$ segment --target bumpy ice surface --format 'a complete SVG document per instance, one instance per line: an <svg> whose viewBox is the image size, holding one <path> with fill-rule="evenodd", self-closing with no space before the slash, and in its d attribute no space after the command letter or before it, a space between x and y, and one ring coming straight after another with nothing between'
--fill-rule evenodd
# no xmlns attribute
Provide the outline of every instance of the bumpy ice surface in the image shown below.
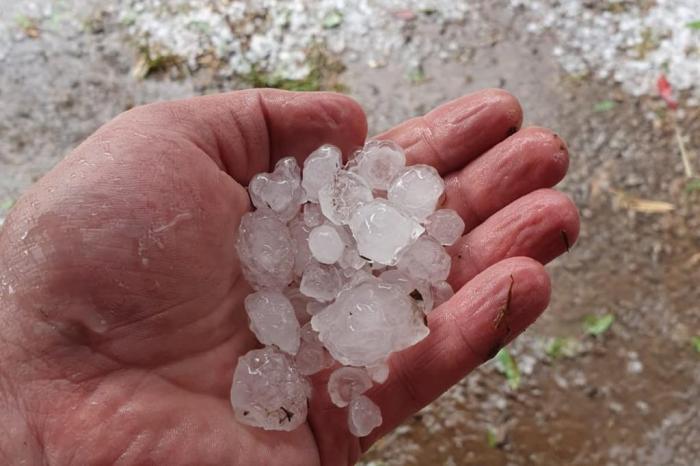
<svg viewBox="0 0 700 466"><path fill-rule="evenodd" d="M380 408L371 400L371 387L390 378L389 359L393 353L415 345L429 334L425 315L454 295L447 280L452 260L442 246L455 243L465 227L457 212L440 208L445 184L435 169L425 165L406 166L404 151L392 141L370 141L344 166L340 149L324 144L305 159L303 173L291 156L278 161L272 172L255 175L248 188L255 210L242 217L236 244L244 276L255 291L244 299L251 329L265 348L252 350L240 358L232 379L231 402L239 422L269 430L292 430L306 421L308 398L312 396L309 377L323 370L332 370L327 387L332 403L348 409L348 429L355 436L365 436L382 423Z"/></svg>

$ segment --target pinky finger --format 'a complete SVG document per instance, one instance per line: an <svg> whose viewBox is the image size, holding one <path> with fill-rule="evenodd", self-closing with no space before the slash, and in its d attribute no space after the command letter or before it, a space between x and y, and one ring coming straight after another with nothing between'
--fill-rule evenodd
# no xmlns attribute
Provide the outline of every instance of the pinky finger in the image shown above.
<svg viewBox="0 0 700 466"><path fill-rule="evenodd" d="M529 258L519 257L504 260L483 271L466 284L447 302L429 314L430 335L415 346L393 356L390 361L391 377L382 385L376 387L367 394L380 406L384 421L382 425L362 440L363 451L380 437L394 428L405 419L436 398L479 365L494 356L496 352L532 324L548 305L550 294L550 283L548 275L541 264Z"/></svg>

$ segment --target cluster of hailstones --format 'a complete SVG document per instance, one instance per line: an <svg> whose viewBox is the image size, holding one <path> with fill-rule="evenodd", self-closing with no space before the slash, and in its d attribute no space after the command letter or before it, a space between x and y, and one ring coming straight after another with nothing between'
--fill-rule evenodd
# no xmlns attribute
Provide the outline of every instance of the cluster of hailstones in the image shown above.
<svg viewBox="0 0 700 466"><path fill-rule="evenodd" d="M307 401L311 394L310 375L335 366L326 385L330 399L337 407L348 407L348 427L353 436L365 436L382 423L380 408L364 394L374 383L383 383L389 376L388 356L417 343L429 334L425 315L454 294L447 280L452 260L443 247L455 243L465 226L456 211L437 208L444 197L444 182L435 169L426 165L407 166L404 151L392 141L370 141L343 167L341 151L333 145L322 145L305 160L302 175L294 157L279 160L272 173L257 174L248 185L249 193L256 210L242 217L236 245L245 277L255 291L246 297L244 303L251 329L265 348L252 350L238 359L231 390L231 402L239 422L269 430L292 430L306 421Z"/></svg>

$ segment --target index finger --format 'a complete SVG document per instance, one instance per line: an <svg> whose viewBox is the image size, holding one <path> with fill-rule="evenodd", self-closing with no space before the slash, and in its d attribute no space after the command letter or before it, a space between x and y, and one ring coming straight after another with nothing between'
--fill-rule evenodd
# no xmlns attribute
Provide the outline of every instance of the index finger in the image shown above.
<svg viewBox="0 0 700 466"><path fill-rule="evenodd" d="M409 164L423 164L432 165L443 175L462 167L518 130L522 122L522 109L517 99L505 90L497 89L486 89L459 98L444 104L424 115L406 121L383 133L377 135L375 139L391 139L404 148Z"/></svg>

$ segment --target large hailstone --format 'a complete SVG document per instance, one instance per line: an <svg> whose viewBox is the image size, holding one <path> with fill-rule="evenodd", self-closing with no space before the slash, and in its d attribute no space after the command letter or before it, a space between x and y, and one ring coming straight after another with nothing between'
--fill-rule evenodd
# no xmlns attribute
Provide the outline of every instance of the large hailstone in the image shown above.
<svg viewBox="0 0 700 466"><path fill-rule="evenodd" d="M312 328L319 332L320 339L335 359L345 365L360 366L370 366L387 358L390 353L404 349L418 342L428 335L429 331L424 322L422 311L401 287L383 282L378 279L369 279L341 293L333 303L311 318Z"/></svg>
<svg viewBox="0 0 700 466"><path fill-rule="evenodd" d="M336 172L340 169L342 162L342 155L340 149L330 144L327 144L320 147L310 154L304 162L304 175L301 184L306 194L306 198L312 202L318 202L319 196L319 190L326 184L331 182Z"/></svg>
<svg viewBox="0 0 700 466"><path fill-rule="evenodd" d="M436 208L444 192L444 182L435 168L427 165L418 164L404 168L392 182L388 190L387 197L389 201L398 206L422 223Z"/></svg>
<svg viewBox="0 0 700 466"><path fill-rule="evenodd" d="M269 430L292 431L305 422L307 414L307 400L311 393L311 386L307 379L299 373L289 357L272 347L250 351L239 359L233 377L230 400L237 419L245 424Z"/></svg>
<svg viewBox="0 0 700 466"><path fill-rule="evenodd" d="M281 290L292 281L295 255L291 236L287 226L276 217L261 210L244 214L241 220L236 246L244 275L251 286L256 290L265 289Z"/></svg>
<svg viewBox="0 0 700 466"><path fill-rule="evenodd" d="M399 254L422 234L424 230L417 222L383 199L376 199L356 209L351 218L349 224L357 244L358 251L360 255L380 264L394 265Z"/></svg>
<svg viewBox="0 0 700 466"><path fill-rule="evenodd" d="M351 162L352 170L364 178L373 189L385 191L388 189L392 181L405 166L406 160L404 152L402 148L392 141L384 141L374 140L366 143Z"/></svg>
<svg viewBox="0 0 700 466"><path fill-rule="evenodd" d="M335 175L330 183L325 184L318 194L320 206L325 217L333 223L337 225L343 225L348 223L353 212L360 206L373 200L372 190L363 178L353 173L343 170L339 170Z"/></svg>
<svg viewBox="0 0 700 466"><path fill-rule="evenodd" d="M436 240L442 245L448 246L454 244L461 236L464 231L465 226L464 222L457 212L451 209L440 209L428 216L425 223L428 234Z"/></svg>
<svg viewBox="0 0 700 466"><path fill-rule="evenodd" d="M287 221L294 217L299 210L303 196L303 191L301 187L301 179L300 170L295 159L291 157L287 157L278 161L272 173L261 173L254 176L250 182L248 188L252 202L256 208L264 210L269 209L283 221Z"/></svg>
<svg viewBox="0 0 700 466"><path fill-rule="evenodd" d="M430 237L422 236L401 254L397 263L397 269L416 280L427 281L425 282L434 283L446 280L449 274L451 265L451 258L449 255L439 243Z"/></svg>
<svg viewBox="0 0 700 466"><path fill-rule="evenodd" d="M248 295L243 302L250 321L250 327L260 342L267 345L275 345L283 351L290 354L296 354L300 343L300 327L293 307L289 299L281 293L276 291L260 291Z"/></svg>

